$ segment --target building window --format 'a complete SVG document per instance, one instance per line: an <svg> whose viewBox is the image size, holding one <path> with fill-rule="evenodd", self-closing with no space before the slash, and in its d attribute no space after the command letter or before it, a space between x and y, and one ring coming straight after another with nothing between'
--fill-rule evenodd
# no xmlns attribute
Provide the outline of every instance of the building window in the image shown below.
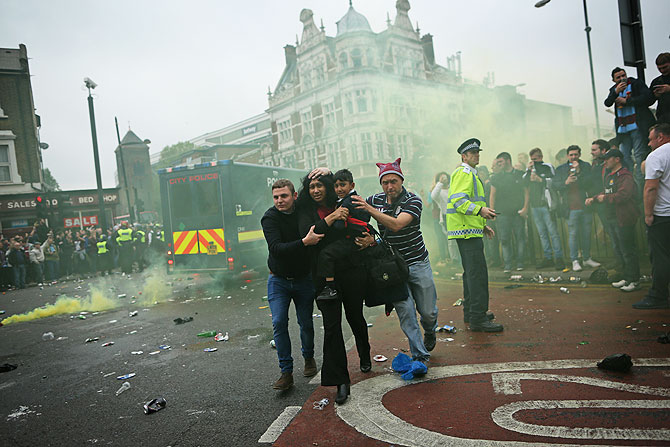
<svg viewBox="0 0 670 447"><path fill-rule="evenodd" d="M357 144L357 140L355 135L353 135L349 137L349 155L350 153L351 162L355 162L359 161L359 157Z"/></svg>
<svg viewBox="0 0 670 447"><path fill-rule="evenodd" d="M312 115L311 110L302 113L301 115L303 127L303 133L306 134L311 133L313 132L313 128Z"/></svg>
<svg viewBox="0 0 670 447"><path fill-rule="evenodd" d="M354 109L353 104L352 93L347 93L343 96L345 97L344 103L345 101L345 106L348 113L349 115L354 114Z"/></svg>
<svg viewBox="0 0 670 447"><path fill-rule="evenodd" d="M0 145L0 182L11 182L10 166L9 157L9 145Z"/></svg>
<svg viewBox="0 0 670 447"><path fill-rule="evenodd" d="M370 133L361 133L361 138L362 156L363 160L372 160L373 158L372 148L371 135Z"/></svg>
<svg viewBox="0 0 670 447"><path fill-rule="evenodd" d="M375 59L373 50L368 48L366 51L367 65L370 66L374 66L375 64Z"/></svg>
<svg viewBox="0 0 670 447"><path fill-rule="evenodd" d="M345 69L348 68L348 56L346 52L342 52L341 54L340 52L339 59L340 67L341 69Z"/></svg>
<svg viewBox="0 0 670 447"><path fill-rule="evenodd" d="M376 132L375 134L376 146L376 151L375 156L379 159L383 158L385 157L384 150L384 145L383 136L381 132Z"/></svg>
<svg viewBox="0 0 670 447"><path fill-rule="evenodd" d="M341 165L340 160L340 156L338 144L335 140L334 142L328 144L327 146L329 159L330 159L330 165L334 168Z"/></svg>
<svg viewBox="0 0 670 447"><path fill-rule="evenodd" d="M407 135L397 135L396 138L398 156L406 158L409 158L408 142L408 138Z"/></svg>
<svg viewBox="0 0 670 447"><path fill-rule="evenodd" d="M279 139L281 143L285 143L289 142L292 138L292 132L290 119L288 119L283 121L279 122L278 126L279 134Z"/></svg>
<svg viewBox="0 0 670 447"><path fill-rule="evenodd" d="M363 55L360 49L354 49L351 53L352 65L354 68L361 67L362 65L362 59Z"/></svg>
<svg viewBox="0 0 670 447"><path fill-rule="evenodd" d="M356 90L355 93L358 113L364 113L368 111L368 109L367 90Z"/></svg>
<svg viewBox="0 0 670 447"><path fill-rule="evenodd" d="M326 125L330 125L335 124L336 120L335 110L335 106L334 102L331 102L323 105L323 111L325 118L325 123Z"/></svg>

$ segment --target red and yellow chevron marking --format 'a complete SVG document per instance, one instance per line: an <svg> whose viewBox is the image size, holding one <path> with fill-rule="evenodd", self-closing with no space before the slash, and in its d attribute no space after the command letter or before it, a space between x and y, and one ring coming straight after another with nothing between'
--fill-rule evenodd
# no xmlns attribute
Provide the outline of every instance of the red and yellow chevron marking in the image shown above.
<svg viewBox="0 0 670 447"><path fill-rule="evenodd" d="M198 231L194 230L187 231L173 232L174 250L174 255L191 254L198 254L197 235Z"/></svg>
<svg viewBox="0 0 670 447"><path fill-rule="evenodd" d="M225 252L224 231L221 227L217 229L198 230L198 241L199 249L201 254L208 254L208 247L211 241L217 246L217 252L221 253Z"/></svg>

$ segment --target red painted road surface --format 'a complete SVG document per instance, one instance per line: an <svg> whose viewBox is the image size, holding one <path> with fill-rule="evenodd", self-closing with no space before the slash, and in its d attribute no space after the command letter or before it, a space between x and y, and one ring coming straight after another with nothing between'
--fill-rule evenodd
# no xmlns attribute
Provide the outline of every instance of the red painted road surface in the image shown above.
<svg viewBox="0 0 670 447"><path fill-rule="evenodd" d="M438 343L432 354L428 375L422 380L405 381L390 371L391 361L398 351L408 347L395 315L384 317L382 308L369 332L373 355L384 354L389 361L374 364L371 374L360 373L355 348L349 352L352 393L350 400L340 407L334 404L335 387L319 387L273 445L280 446L502 445L670 445L670 345L658 343L657 338L670 330L670 310L639 311L631 308L632 303L642 298L645 290L627 294L607 286L589 285L586 289L569 283L570 294L560 293L558 284L526 284L516 289L504 289L505 283L491 283L491 309L496 315L496 321L505 325L505 332L498 334L473 333L465 329L462 319L462 308L451 306L461 295L461 281L436 280L438 291L439 325L453 324L459 329L456 334L437 333ZM635 365L629 373L609 372L596 368L595 361L614 353L626 353L632 356ZM332 402L321 411L313 409L313 402L326 397Z"/></svg>

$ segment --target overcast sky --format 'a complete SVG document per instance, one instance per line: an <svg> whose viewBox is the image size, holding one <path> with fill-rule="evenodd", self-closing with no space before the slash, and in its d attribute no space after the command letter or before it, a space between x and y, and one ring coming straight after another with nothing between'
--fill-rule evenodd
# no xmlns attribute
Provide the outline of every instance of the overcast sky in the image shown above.
<svg viewBox="0 0 670 447"><path fill-rule="evenodd" d="M294 42L303 29L298 17L302 8L312 8L317 25L322 19L329 37L336 34L336 23L348 10L348 0L299 0L193 1L159 0L73 1L3 0L0 5L0 48L16 48L23 42L28 48L35 106L42 119L41 140L51 145L44 153L45 167L50 168L63 189L96 188L84 77L91 77L99 86L94 92L96 118L104 187L115 187L114 150L117 144L113 118L117 115L122 138L129 127L142 139L151 139L151 152L246 119L267 109L267 86L275 87L284 66L283 45ZM530 98L573 106L575 124L594 123L582 0L554 0L539 10L533 7L535 0L411 0L410 18L425 33L433 34L437 62L445 66L447 57L461 50L464 77L480 83L488 71L495 72L496 85L526 84L519 90ZM610 71L615 65L623 65L616 0L588 1L598 101L601 105L611 84ZM657 53L670 50L670 0L641 0L647 63L647 84L658 75L654 62ZM395 18L395 0L353 0L354 9L366 16L374 32L384 31L387 12ZM613 118L600 107L600 122L609 126ZM628 74L635 76L635 68L628 68Z"/></svg>

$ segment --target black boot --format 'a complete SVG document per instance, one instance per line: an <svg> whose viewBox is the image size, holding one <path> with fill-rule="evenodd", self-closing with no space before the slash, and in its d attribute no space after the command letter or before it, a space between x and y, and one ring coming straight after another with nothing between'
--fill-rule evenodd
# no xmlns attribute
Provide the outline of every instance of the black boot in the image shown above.
<svg viewBox="0 0 670 447"><path fill-rule="evenodd" d="M472 321L470 324L470 330L474 332L502 332L504 329L502 324L495 323L491 321L484 317L485 318L478 321Z"/></svg>
<svg viewBox="0 0 670 447"><path fill-rule="evenodd" d="M342 384L337 386L337 393L336 397L335 402L340 405L344 403L347 399L350 393L350 384Z"/></svg>
<svg viewBox="0 0 670 447"><path fill-rule="evenodd" d="M366 373L370 372L372 366L370 357L369 352L366 356L360 357L360 368L361 372Z"/></svg>

